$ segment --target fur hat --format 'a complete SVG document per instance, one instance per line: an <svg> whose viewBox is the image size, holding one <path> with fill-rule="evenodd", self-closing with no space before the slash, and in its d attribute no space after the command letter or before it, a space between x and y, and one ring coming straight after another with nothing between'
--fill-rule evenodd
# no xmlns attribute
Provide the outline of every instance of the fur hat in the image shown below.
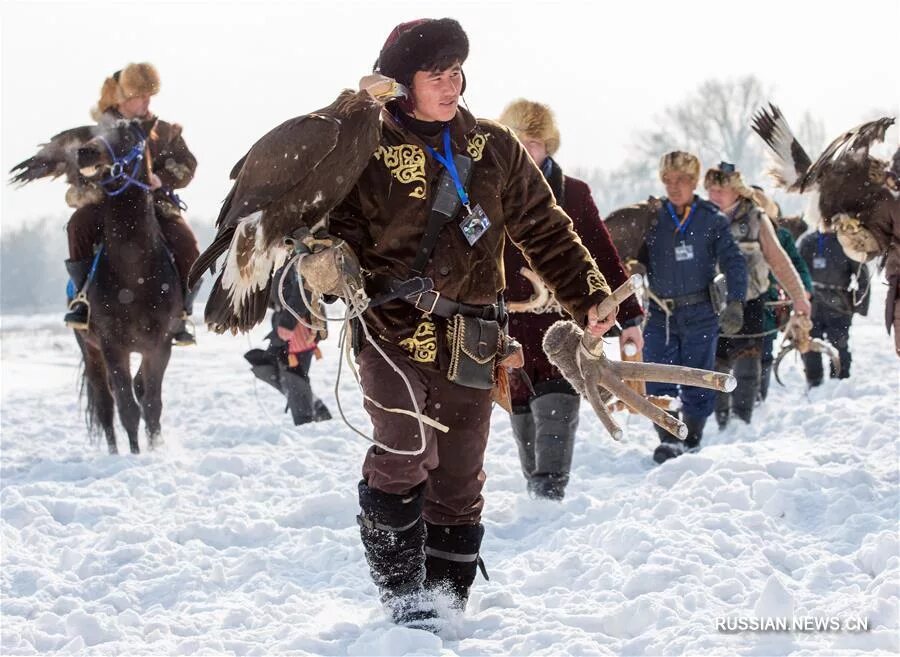
<svg viewBox="0 0 900 657"><path fill-rule="evenodd" d="M722 161L716 166L709 169L704 176L704 188L708 190L712 186L718 186L732 189L740 196L757 202L753 190L744 182L741 174L733 164Z"/></svg>
<svg viewBox="0 0 900 657"><path fill-rule="evenodd" d="M675 151L664 154L660 160L659 171L660 180L663 180L665 174L671 172L684 173L690 175L693 180L695 185L699 181L700 171L700 161L695 155L681 151Z"/></svg>
<svg viewBox="0 0 900 657"><path fill-rule="evenodd" d="M548 155L553 156L560 146L560 136L553 113L548 105L524 99L517 99L509 104L503 111L498 121L510 128L519 135L542 140L545 144Z"/></svg>
<svg viewBox="0 0 900 657"><path fill-rule="evenodd" d="M160 89L160 77L155 67L149 63L129 63L125 68L115 72L112 76L106 78L101 88L100 98L93 112L95 119L106 111L131 98L142 95L156 95Z"/></svg>
<svg viewBox="0 0 900 657"><path fill-rule="evenodd" d="M423 71L443 70L457 61L461 64L466 60L469 52L469 42L466 34L458 22L450 17L441 19L420 19L400 24L391 31L384 44L373 69L409 87L416 72Z"/></svg>

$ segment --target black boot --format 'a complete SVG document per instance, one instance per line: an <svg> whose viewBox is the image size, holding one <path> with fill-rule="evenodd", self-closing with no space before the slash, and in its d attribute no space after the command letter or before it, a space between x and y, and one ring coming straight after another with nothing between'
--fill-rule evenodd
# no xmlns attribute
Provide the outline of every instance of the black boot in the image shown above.
<svg viewBox="0 0 900 657"><path fill-rule="evenodd" d="M326 405L319 398L315 397L313 406L314 408L314 414L313 421L317 422L331 420L332 416Z"/></svg>
<svg viewBox="0 0 900 657"><path fill-rule="evenodd" d="M202 280L196 284L194 288L184 293L184 307L182 317L173 337L173 344L177 346L191 346L196 345L196 340L194 334L188 330L188 324L193 329L193 324L190 318L193 311L193 303L202 285Z"/></svg>
<svg viewBox="0 0 900 657"><path fill-rule="evenodd" d="M529 408L528 410L513 409L514 411L510 416L511 425L518 449L521 468L530 491L531 489L531 478L535 468L535 445L534 441L535 433L535 426L534 417Z"/></svg>
<svg viewBox="0 0 900 657"><path fill-rule="evenodd" d="M707 418L691 416L687 415L683 417L683 421L689 431L684 442L684 450L690 452L695 452L699 450Z"/></svg>
<svg viewBox="0 0 900 657"><path fill-rule="evenodd" d="M309 379L293 369L288 367L284 363L279 361L279 376L281 387L287 401L287 409L291 411L293 422L297 426L311 422L315 420L315 408L314 404L315 398L312 391Z"/></svg>
<svg viewBox="0 0 900 657"><path fill-rule="evenodd" d="M379 590L381 602L395 624L433 631L439 629L439 621L431 598L424 589L425 571L425 556L424 549L426 536L425 523L421 516L424 500L418 489L407 495L395 495L369 488L365 481L359 483L359 499L361 512L357 519L366 556L372 578Z"/></svg>
<svg viewBox="0 0 900 657"><path fill-rule="evenodd" d="M731 393L722 391L716 393L715 415L720 432L727 427L731 416L732 398ZM715 368L718 373L731 374L732 370L731 362L722 358L717 358L715 362Z"/></svg>
<svg viewBox="0 0 900 657"><path fill-rule="evenodd" d="M257 378L271 386L281 393L282 391L280 383L277 356L271 352L263 349L254 348L245 353L244 357L251 365L251 371Z"/></svg>
<svg viewBox="0 0 900 657"><path fill-rule="evenodd" d="M661 443L655 449L653 455L653 459L656 463L660 464L672 458L679 456L685 452L685 443L658 425L653 424ZM677 419L680 415L678 411L666 411L668 414Z"/></svg>
<svg viewBox="0 0 900 657"><path fill-rule="evenodd" d="M748 424L751 422L755 399L761 376L761 365L758 353L752 353L735 359L733 372L737 382L736 388L731 394L733 411L736 416Z"/></svg>
<svg viewBox="0 0 900 657"><path fill-rule="evenodd" d="M574 447L574 441L578 423L579 396L565 393L549 393L534 398L530 401L535 427L535 467L530 482L530 492L536 497L562 501L569 479Z"/></svg>
<svg viewBox="0 0 900 657"><path fill-rule="evenodd" d="M87 330L89 321L89 304L86 297L86 283L93 264L93 257L79 261L66 260L65 265L74 288L74 295L69 304L69 310L64 317L65 326L78 330Z"/></svg>
<svg viewBox="0 0 900 657"><path fill-rule="evenodd" d="M765 401L767 397L771 377L772 363L771 359L761 363L761 368L759 392L759 398L761 401Z"/></svg>
<svg viewBox="0 0 900 657"><path fill-rule="evenodd" d="M426 522L427 534L425 549L425 559L426 572L425 587L429 592L450 595L451 606L461 612L465 610L471 586L474 581L479 565L486 580L487 575L479 555L480 547L484 533L484 528L482 524L454 526L436 525Z"/></svg>
<svg viewBox="0 0 900 657"><path fill-rule="evenodd" d="M823 382L824 374L821 354L811 350L806 353L801 355L804 367L807 384L809 388L820 386Z"/></svg>

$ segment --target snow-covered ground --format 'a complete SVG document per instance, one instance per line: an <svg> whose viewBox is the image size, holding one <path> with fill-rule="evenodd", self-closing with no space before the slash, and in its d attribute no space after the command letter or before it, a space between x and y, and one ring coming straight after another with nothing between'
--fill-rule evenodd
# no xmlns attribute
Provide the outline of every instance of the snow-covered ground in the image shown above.
<svg viewBox="0 0 900 657"><path fill-rule="evenodd" d="M711 421L703 451L655 467L650 457L656 436L647 420L628 419L626 440L615 444L583 406L572 484L562 505L527 498L507 417L495 411L487 460L484 558L492 580L477 579L465 618L457 618L443 637L391 626L383 615L366 568L356 526L356 485L366 444L338 421L294 429L276 392L253 380L241 353L262 342L263 329L246 338L201 333L199 347L175 350L164 387L164 449L134 457L105 455L105 447L88 443L77 398L78 356L73 337L58 325L62 311L49 317L2 317L2 654L179 655L199 654L668 655L897 654L900 650L900 566L898 472L900 365L881 324L883 289L877 289L870 317L857 320L852 332L853 378L828 382L806 396L798 363L783 366L789 388L774 385L770 401L758 410L753 425L719 433ZM798 616L868 618L867 632L717 632L716 617L744 618ZM338 364L334 339L312 371L316 390L334 412L331 389ZM348 377L342 386L345 408L355 425L367 426L358 391Z"/></svg>

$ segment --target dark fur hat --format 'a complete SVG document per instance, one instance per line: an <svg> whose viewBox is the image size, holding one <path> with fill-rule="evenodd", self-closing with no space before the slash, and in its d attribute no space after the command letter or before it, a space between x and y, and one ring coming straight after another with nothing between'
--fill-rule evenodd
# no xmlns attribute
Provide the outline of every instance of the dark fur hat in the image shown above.
<svg viewBox="0 0 900 657"><path fill-rule="evenodd" d="M457 61L461 64L466 60L469 50L468 38L461 26L456 20L448 18L440 19L420 19L401 24L393 29L386 40L373 69L407 86L411 85L412 79L417 71L431 71L445 68Z"/></svg>

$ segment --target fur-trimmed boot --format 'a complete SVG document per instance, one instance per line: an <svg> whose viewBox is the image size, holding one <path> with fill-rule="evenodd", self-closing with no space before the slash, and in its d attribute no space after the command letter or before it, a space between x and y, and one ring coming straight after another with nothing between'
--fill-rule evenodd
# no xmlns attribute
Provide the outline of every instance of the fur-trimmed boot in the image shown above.
<svg viewBox="0 0 900 657"><path fill-rule="evenodd" d="M569 479L574 448L575 435L578 424L579 396L565 393L549 393L534 398L530 402L535 424L534 452L535 466L529 485L530 493L536 497L557 500L563 499Z"/></svg>
<svg viewBox="0 0 900 657"><path fill-rule="evenodd" d="M533 413L529 410L521 412L513 412L510 417L513 435L517 445L521 468L526 481L529 485L535 469L535 423Z"/></svg>
<svg viewBox="0 0 900 657"><path fill-rule="evenodd" d="M74 294L69 303L69 309L64 318L65 326L77 330L87 330L89 321L89 304L87 300L85 286L92 267L94 257L81 260L66 260L65 265L74 289Z"/></svg>
<svg viewBox="0 0 900 657"><path fill-rule="evenodd" d="M453 526L437 525L426 522L427 534L425 547L426 565L425 589L433 593L446 595L450 597L452 607L461 612L465 610L470 590L479 567L486 580L488 578L479 554L480 547L484 533L484 527L480 524Z"/></svg>
<svg viewBox="0 0 900 657"><path fill-rule="evenodd" d="M422 513L424 499L418 489L407 495L394 495L371 488L362 480L359 487L360 514L357 518L366 557L372 578L379 590L381 601L393 622L399 625L435 631L441 627L431 597L424 589L425 571L425 548L426 531Z"/></svg>

